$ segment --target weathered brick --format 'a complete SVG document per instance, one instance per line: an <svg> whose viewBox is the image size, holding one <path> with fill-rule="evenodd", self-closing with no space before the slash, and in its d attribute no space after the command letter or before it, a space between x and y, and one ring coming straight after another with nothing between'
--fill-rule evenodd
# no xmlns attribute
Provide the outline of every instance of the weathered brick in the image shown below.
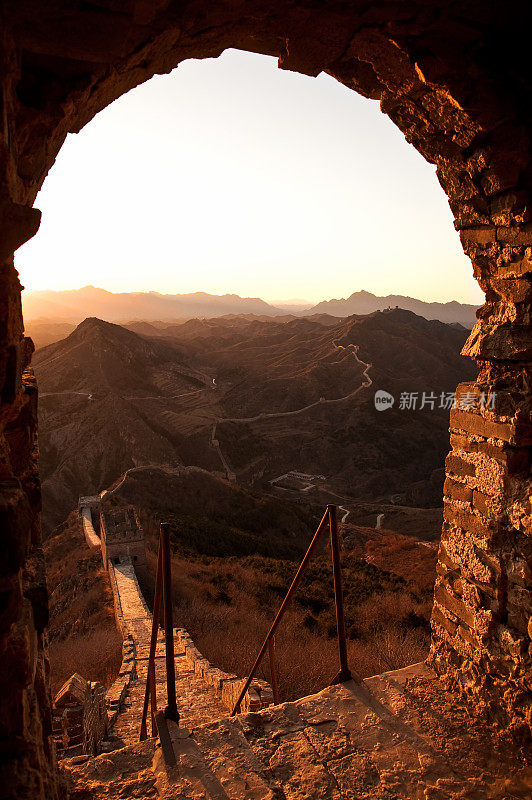
<svg viewBox="0 0 532 800"><path fill-rule="evenodd" d="M482 519L467 509L455 506L445 501L444 508L444 519L453 525L469 532L480 539L487 540L491 539L499 532L500 528L497 524L492 521Z"/></svg>
<svg viewBox="0 0 532 800"><path fill-rule="evenodd" d="M480 645L479 644L472 631L459 624L457 633L460 639L464 640L473 647L476 648Z"/></svg>
<svg viewBox="0 0 532 800"><path fill-rule="evenodd" d="M453 432L451 432L450 439L451 446L453 450L457 450L472 451L471 443L469 439L466 435Z"/></svg>
<svg viewBox="0 0 532 800"><path fill-rule="evenodd" d="M490 516L490 510L488 506L488 502L489 498L488 496L474 489L472 503L474 508L480 511L484 516Z"/></svg>
<svg viewBox="0 0 532 800"><path fill-rule="evenodd" d="M509 443L516 444L532 444L532 426L523 422L513 423L505 422L503 423L490 420L472 411L467 411L456 409L450 411L450 421L451 427L466 431L466 432L487 438L497 438Z"/></svg>
<svg viewBox="0 0 532 800"><path fill-rule="evenodd" d="M471 502L473 495L473 490L466 484L455 481L451 478L447 477L444 483L444 495L446 495L452 499L465 502Z"/></svg>
<svg viewBox="0 0 532 800"><path fill-rule="evenodd" d="M441 611L439 607L435 605L433 609L431 619L436 623L441 626L452 636L454 636L458 627L457 623L454 622L445 616Z"/></svg>
<svg viewBox="0 0 532 800"><path fill-rule="evenodd" d="M438 583L435 588L435 598L439 604L448 610L469 626L470 628L474 628L475 624L476 616L473 610L467 607L466 604L453 595L444 587L442 583Z"/></svg>
<svg viewBox="0 0 532 800"><path fill-rule="evenodd" d="M489 244L495 242L496 240L497 229L493 226L477 226L475 227L467 228L460 230L460 239L463 244L469 243L480 244Z"/></svg>
<svg viewBox="0 0 532 800"><path fill-rule="evenodd" d="M466 476L475 477L476 469L474 464L463 459L453 453L449 453L446 459L446 472L452 474L459 476Z"/></svg>
<svg viewBox="0 0 532 800"><path fill-rule="evenodd" d="M532 224L526 223L519 227L498 227L496 231L496 237L497 241L514 245L515 246L528 246L532 245Z"/></svg>
<svg viewBox="0 0 532 800"><path fill-rule="evenodd" d="M480 452L495 459L507 467L508 474L516 474L524 471L528 469L530 462L530 451L525 448L515 448L510 446L498 447L487 442L477 442L476 452Z"/></svg>

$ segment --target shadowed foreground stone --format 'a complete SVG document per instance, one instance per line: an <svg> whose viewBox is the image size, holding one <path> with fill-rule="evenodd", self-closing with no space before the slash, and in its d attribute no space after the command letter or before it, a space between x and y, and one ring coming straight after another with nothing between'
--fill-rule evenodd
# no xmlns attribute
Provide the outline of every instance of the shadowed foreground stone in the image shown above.
<svg viewBox="0 0 532 800"><path fill-rule="evenodd" d="M532 788L532 765L526 766L494 729L478 724L465 707L453 703L453 697L442 690L434 674L422 664L366 680L362 686L352 683L328 688L314 696L206 725L193 731L171 725L171 733L178 766L166 768L160 747L148 742L127 749L132 759L125 759L125 750L99 757L84 764L63 762L73 800L122 797L119 776L123 774L130 797L160 797L166 800L274 800L304 800L322 798L357 800L457 800L502 800L509 797L528 797Z"/></svg>

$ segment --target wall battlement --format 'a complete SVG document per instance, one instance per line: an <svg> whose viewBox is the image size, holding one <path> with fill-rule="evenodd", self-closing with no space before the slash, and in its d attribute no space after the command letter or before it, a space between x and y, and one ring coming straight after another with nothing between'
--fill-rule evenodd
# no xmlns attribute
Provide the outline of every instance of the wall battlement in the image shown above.
<svg viewBox="0 0 532 800"><path fill-rule="evenodd" d="M139 566L146 566L146 559L144 533L137 516L133 508L121 509L105 509L101 506L100 515L100 535L103 561L106 565L110 559L114 564L119 564L125 558L130 558L133 563Z"/></svg>

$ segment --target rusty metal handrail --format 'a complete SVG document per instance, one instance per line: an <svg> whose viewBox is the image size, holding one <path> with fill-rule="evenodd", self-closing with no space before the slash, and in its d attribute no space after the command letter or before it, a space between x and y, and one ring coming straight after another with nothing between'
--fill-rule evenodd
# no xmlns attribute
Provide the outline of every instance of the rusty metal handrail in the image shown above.
<svg viewBox="0 0 532 800"><path fill-rule="evenodd" d="M273 640L275 632L285 612L287 606L298 586L313 553L321 537L325 524L329 522L334 583L340 669L332 683L344 682L351 679L352 675L348 666L343 601L336 506L329 503L284 599L257 656L252 668L231 713L231 717L240 712L241 704L267 649L269 650L270 669L275 703L279 702Z"/></svg>
<svg viewBox="0 0 532 800"><path fill-rule="evenodd" d="M152 736L156 736L157 728L156 720L157 714L155 661L160 612L162 599L164 614L167 687L168 704L165 710L165 717L179 723L179 715L177 709L175 685L175 661L173 637L171 564L170 547L170 526L166 523L161 523L160 529L155 587L150 645L146 684L140 732L140 741L147 739L147 719L148 707L150 703Z"/></svg>

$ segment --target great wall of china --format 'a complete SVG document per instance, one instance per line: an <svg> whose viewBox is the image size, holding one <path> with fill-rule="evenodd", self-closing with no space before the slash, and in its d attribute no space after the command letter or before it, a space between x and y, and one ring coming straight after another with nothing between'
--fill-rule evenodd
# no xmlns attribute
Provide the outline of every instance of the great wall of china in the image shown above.
<svg viewBox="0 0 532 800"><path fill-rule="evenodd" d="M110 511L101 509L101 496L80 497L80 521L86 544L92 550L100 549L112 589L116 622L122 636L122 664L116 680L105 692L99 684L89 684L79 675L72 676L56 695L53 706L56 747L62 757L72 757L136 743L139 739L142 708L147 677L148 660L152 623L152 614L142 594L134 568L145 563L145 544L142 530L132 510ZM176 683L179 711L184 723L191 727L228 716L243 686L244 679L217 669L200 653L186 630L176 627L174 644ZM244 697L243 711L256 711L273 703L273 694L269 684L256 679ZM166 706L166 684L164 634L159 632L156 653L156 691L158 707ZM93 520L95 511L99 515L100 537L96 531Z"/></svg>
<svg viewBox="0 0 532 800"><path fill-rule="evenodd" d="M498 395L494 409L451 410L451 452L446 460L445 516L432 621L432 673L387 676L330 688L313 697L201 726L191 734L175 730L172 742L181 755L176 781L157 770L158 753L154 739L65 767L70 788L79 789L77 798L278 798L431 798L530 798L532 782L521 761L510 761L515 748L497 749L498 738L506 733L529 742L532 729L532 531L530 498L532 441L532 195L529 40L525 3L438 2L261 3L254 0L224 4L183 2L11 3L1 1L2 35L0 45L3 124L0 133L0 273L0 500L2 612L0 616L1 771L0 796L12 800L57 800L63 798L51 735L48 647L48 597L42 547L36 380L28 373L34 344L24 336L20 281L13 254L37 233L42 215L34 201L63 144L105 108L133 88L190 60L216 57L232 47L277 59L281 70L333 79L374 102L435 171L452 213L455 228L486 300L462 354L477 362L480 374L466 391ZM382 213L372 243L383 259L391 260L396 252L385 244L386 218ZM425 273L445 276L445 267L430 257ZM89 692L76 681L70 696Z"/></svg>
<svg viewBox="0 0 532 800"><path fill-rule="evenodd" d="M118 677L107 691L75 674L56 695L54 723L57 727L60 715L72 726L74 745L62 749L62 776L73 797L113 800L125 797L168 800L306 800L310 798L417 798L485 800L513 796L496 794L504 768L485 747L485 724L472 720L464 708L453 704L429 664L421 663L361 681L357 679L328 687L315 695L275 706L270 685L254 680L237 717L229 716L244 681L211 665L198 650L185 629L175 628L174 651L179 726L169 720L166 748L156 734L141 742L139 736L148 665L152 617L139 586L134 566L142 563L144 540L133 511L103 510L99 496L80 499L80 521L88 548L101 548L113 592L116 621L123 637L123 659ZM159 631L155 654L155 679L158 708L164 708L167 700L164 634ZM60 731L68 746L69 726L64 723ZM516 783L532 780L532 774L518 774ZM99 511L100 537L92 518ZM467 725L467 748L463 737Z"/></svg>

